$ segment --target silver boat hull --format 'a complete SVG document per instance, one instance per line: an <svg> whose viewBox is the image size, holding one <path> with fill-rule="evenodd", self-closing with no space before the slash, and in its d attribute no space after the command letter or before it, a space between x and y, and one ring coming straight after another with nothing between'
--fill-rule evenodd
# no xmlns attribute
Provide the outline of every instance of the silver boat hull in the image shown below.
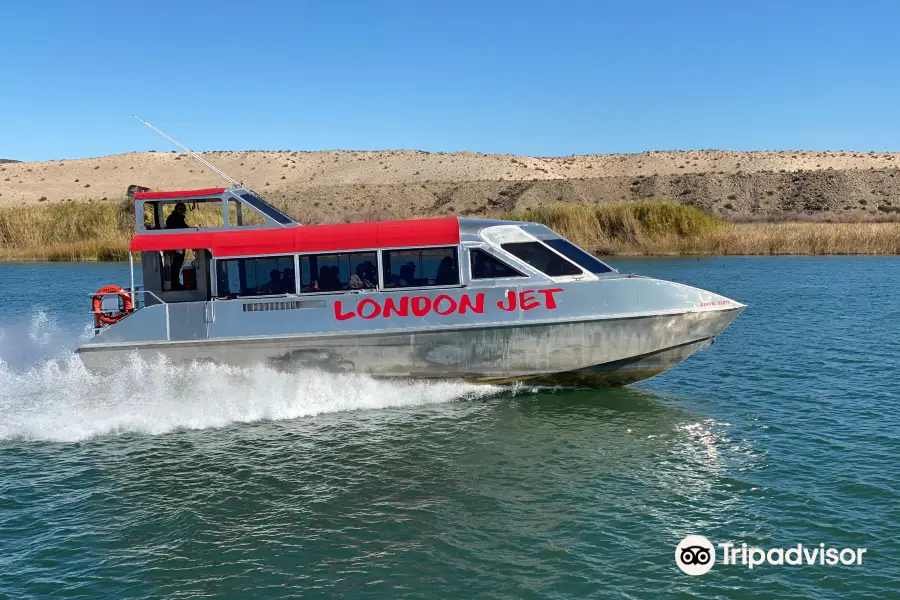
<svg viewBox="0 0 900 600"><path fill-rule="evenodd" d="M403 377L464 380L481 383L501 383L525 380L539 384L602 387L626 385L659 374L706 346L744 309L742 304L734 308L562 322L459 328L420 331L356 333L352 335L286 335L217 340L213 339L173 341L154 343L84 346L77 351L88 368L95 371L115 370L123 361L136 354L144 360L156 360L160 355L174 362L205 361L241 366L261 364L280 370L313 368L329 372L356 372L378 377Z"/></svg>

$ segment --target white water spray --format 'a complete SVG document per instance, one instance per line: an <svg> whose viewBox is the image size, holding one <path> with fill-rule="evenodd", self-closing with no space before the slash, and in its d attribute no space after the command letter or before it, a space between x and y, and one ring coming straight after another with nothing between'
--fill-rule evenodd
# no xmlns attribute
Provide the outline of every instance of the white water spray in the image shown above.
<svg viewBox="0 0 900 600"><path fill-rule="evenodd" d="M298 418L333 412L433 404L493 395L504 388L449 382L378 380L363 375L326 373L313 370L286 373L262 366L243 368L211 364L173 364L165 360L143 361L135 357L110 376L90 374L71 350L80 334L68 332L68 343L60 343L61 329L47 316L39 312L26 329L12 327L0 330L0 435L0 439L76 441L96 436L123 433L159 434L180 429L203 429L244 422Z"/></svg>

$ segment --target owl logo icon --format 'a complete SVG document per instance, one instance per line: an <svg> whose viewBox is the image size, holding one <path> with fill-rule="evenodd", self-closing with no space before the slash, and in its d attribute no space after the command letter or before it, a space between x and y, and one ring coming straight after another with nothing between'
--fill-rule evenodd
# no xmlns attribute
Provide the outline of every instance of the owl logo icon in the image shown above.
<svg viewBox="0 0 900 600"><path fill-rule="evenodd" d="M677 546L675 552L675 560L678 567L685 573L693 576L705 574L711 569L715 562L715 550L714 546L708 539L703 536L695 535L689 535L682 540Z"/></svg>

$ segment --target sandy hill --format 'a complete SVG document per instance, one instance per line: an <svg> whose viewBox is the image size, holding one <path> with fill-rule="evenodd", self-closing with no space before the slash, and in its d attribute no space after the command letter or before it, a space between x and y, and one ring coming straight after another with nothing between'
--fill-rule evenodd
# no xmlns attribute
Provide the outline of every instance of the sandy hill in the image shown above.
<svg viewBox="0 0 900 600"><path fill-rule="evenodd" d="M545 158L463 152L431 153L418 151L228 152L204 152L205 159L306 221L352 220L451 213L482 214L556 201L593 202L650 199L673 199L728 216L811 213L881 214L900 211L900 154L845 152L738 152L707 150ZM188 189L223 185L223 180L186 154L145 152L72 160L0 164L0 207L43 202L123 199L130 183L155 189Z"/></svg>

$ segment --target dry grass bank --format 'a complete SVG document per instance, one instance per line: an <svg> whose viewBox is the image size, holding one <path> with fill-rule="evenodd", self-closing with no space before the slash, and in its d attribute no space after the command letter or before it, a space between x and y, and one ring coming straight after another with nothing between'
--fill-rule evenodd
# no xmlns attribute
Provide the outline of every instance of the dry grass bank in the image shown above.
<svg viewBox="0 0 900 600"><path fill-rule="evenodd" d="M0 260L90 261L95 260L127 260L127 249L134 226L133 215L118 205L108 202L69 202L54 204L0 209Z"/></svg>
<svg viewBox="0 0 900 600"><path fill-rule="evenodd" d="M119 203L104 201L72 202L44 205L33 205L15 209L0 207L0 261L100 261L127 260L129 243L134 231L133 207L130 201ZM222 226L222 219L219 205L199 204L189 212L189 223L201 227ZM263 223L262 217L254 214L244 214L245 222L253 224ZM233 218L235 213L233 206L231 212Z"/></svg>
<svg viewBox="0 0 900 600"><path fill-rule="evenodd" d="M900 222L831 223L827 222L765 222L733 223L714 217L695 208L672 202L629 202L606 204L560 204L501 214L502 218L542 222L588 250L605 255L775 255L900 254ZM34 205L18 208L0 208L0 260L92 261L125 259L134 223L130 205L98 201ZM189 213L191 224L212 225L215 219L212 206ZM297 213L291 206L285 206L288 213Z"/></svg>

